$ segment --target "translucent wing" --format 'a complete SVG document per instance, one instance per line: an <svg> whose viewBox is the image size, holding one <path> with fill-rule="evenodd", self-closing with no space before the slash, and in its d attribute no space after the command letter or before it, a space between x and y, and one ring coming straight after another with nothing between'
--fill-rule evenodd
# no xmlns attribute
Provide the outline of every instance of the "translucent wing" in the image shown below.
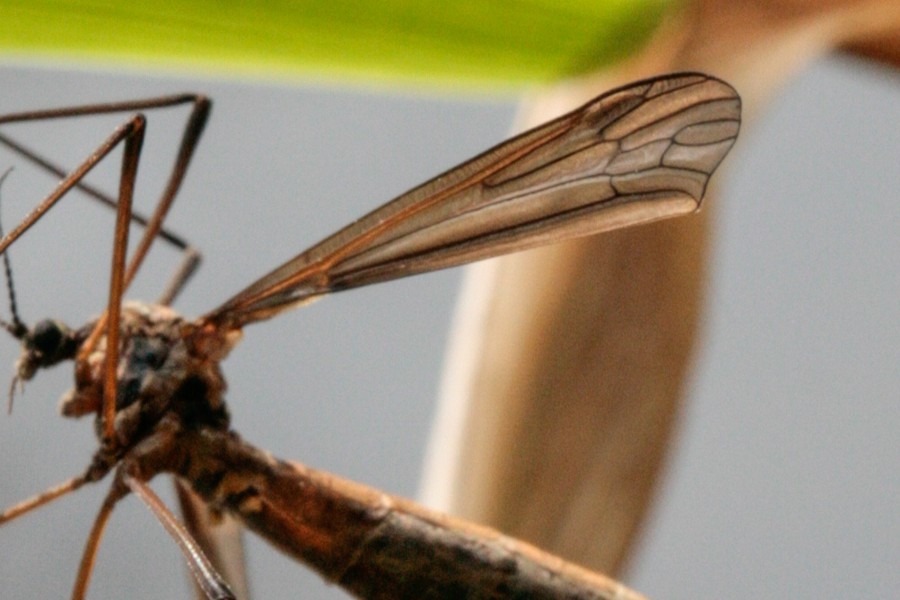
<svg viewBox="0 0 900 600"><path fill-rule="evenodd" d="M466 263L559 240L688 213L697 209L709 178L736 139L740 123L740 98L731 86L707 75L686 73L650 79L608 92L578 109L505 142L389 202L267 274L203 318L208 322L235 328L260 320L326 293Z"/></svg>

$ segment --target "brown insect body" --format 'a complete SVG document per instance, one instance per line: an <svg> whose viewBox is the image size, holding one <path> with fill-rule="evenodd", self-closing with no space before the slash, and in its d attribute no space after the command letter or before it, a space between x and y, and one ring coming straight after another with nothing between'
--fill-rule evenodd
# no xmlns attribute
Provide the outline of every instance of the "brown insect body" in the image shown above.
<svg viewBox="0 0 900 600"><path fill-rule="evenodd" d="M287 553L317 570L324 578L363 598L597 598L640 598L615 581L580 568L486 528L438 514L409 501L298 464L281 461L247 443L229 428L228 412L223 396L226 386L219 364L240 337L238 329L227 332L184 319L169 307L131 302L123 304L120 331L114 444L102 444L89 467L89 480L98 480L117 464L119 472L146 482L159 473L171 473L188 484L213 512L226 511ZM77 350L93 328L93 322L73 332L52 321L66 335L56 336L75 360L76 387L62 397L62 413L73 418L96 413L98 438L103 440L101 425L106 337L101 337L93 350L81 356ZM28 340L18 364L22 380L45 363L44 355Z"/></svg>
<svg viewBox="0 0 900 600"><path fill-rule="evenodd" d="M103 443L95 455L92 465L100 478L143 439L148 436L166 415L175 415L188 427L203 425L227 428L229 424L228 412L222 397L226 386L219 364L240 337L240 331L214 329L189 322L167 306L128 302L122 305L118 354L116 406L112 440L103 440L102 415L105 356L107 352L107 338L103 335L86 353L82 350L97 322L93 321L75 331L56 321L43 321L24 337L22 354L16 364L17 378L23 381L31 379L38 369L69 359L75 360L75 387L64 394L60 402L60 412L68 418L96 414L97 433Z"/></svg>
<svg viewBox="0 0 900 600"><path fill-rule="evenodd" d="M312 566L326 578L361 598L548 598L638 600L642 597L612 580L566 562L522 542L508 538L491 529L435 513L409 501L298 464L279 461L243 442L235 433L199 431L186 440L195 461L198 472L217 464L222 478L208 489L197 483L206 481L202 473L189 473L194 490L213 507L222 507L236 515L249 527L292 556Z"/></svg>

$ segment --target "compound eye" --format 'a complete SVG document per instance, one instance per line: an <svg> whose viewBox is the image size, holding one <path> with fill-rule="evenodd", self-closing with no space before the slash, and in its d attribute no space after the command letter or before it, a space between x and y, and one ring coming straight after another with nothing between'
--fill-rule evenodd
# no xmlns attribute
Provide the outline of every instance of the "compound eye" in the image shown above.
<svg viewBox="0 0 900 600"><path fill-rule="evenodd" d="M28 345L42 355L46 357L55 355L58 351L64 339L68 332L68 328L64 324L50 319L46 319L36 324L28 340Z"/></svg>

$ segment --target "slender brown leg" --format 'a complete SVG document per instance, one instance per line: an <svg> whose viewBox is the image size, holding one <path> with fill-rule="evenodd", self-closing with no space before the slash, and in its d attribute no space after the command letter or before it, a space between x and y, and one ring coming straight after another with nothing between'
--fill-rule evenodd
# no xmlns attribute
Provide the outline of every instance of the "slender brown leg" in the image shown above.
<svg viewBox="0 0 900 600"><path fill-rule="evenodd" d="M102 536L115 505L131 491L145 503L179 547L198 586L208 600L235 600L236 598L225 581L217 572L198 544L183 525L144 481L131 476L120 470L102 504L86 542L72 594L72 600L84 600L88 587ZM79 484L63 492L71 491L84 483L84 476ZM77 480L73 480L53 490L59 489Z"/></svg>
<svg viewBox="0 0 900 600"><path fill-rule="evenodd" d="M131 121L126 129L115 230L108 303L106 313L106 329L107 349L104 356L103 421L104 425L103 440L104 447L117 442L113 441L115 409L117 390L117 371L122 297L127 283L124 270L127 250L130 217L134 188L143 140L145 121L144 116L138 115ZM98 323L94 331L98 331L102 326Z"/></svg>
<svg viewBox="0 0 900 600"><path fill-rule="evenodd" d="M75 600L84 600L86 595L101 538L116 503L127 494L127 490L117 478L110 489L95 520L85 546L71 598Z"/></svg>
<svg viewBox="0 0 900 600"><path fill-rule="evenodd" d="M202 259L201 253L192 247L188 247L184 252L184 256L181 263L176 271L170 279L156 303L160 305L169 306L175 299L193 275L197 270Z"/></svg>
<svg viewBox="0 0 900 600"><path fill-rule="evenodd" d="M180 188L208 118L211 107L211 102L203 96L195 96L195 105L188 119L172 171L163 193L135 251L129 263L125 278L125 289L130 284L141 265L152 243L158 235L164 220ZM186 278L181 282L182 286L193 272L193 268L182 272L186 273ZM182 287L178 286L172 294L173 298ZM195 255L195 260L199 262L199 255Z"/></svg>
<svg viewBox="0 0 900 600"><path fill-rule="evenodd" d="M88 104L76 106L18 112L0 116L0 124L33 121L40 121L81 116L131 112L176 106L182 104L192 103L196 105L207 104L205 109L208 113L209 101L205 96L197 94L190 94L182 93L151 98L128 101Z"/></svg>
<svg viewBox="0 0 900 600"><path fill-rule="evenodd" d="M210 600L236 600L234 595L227 584L217 572L199 545L186 528L165 505L146 483L125 473L123 480L126 486L147 505L179 547L197 584L205 596Z"/></svg>
<svg viewBox="0 0 900 600"><path fill-rule="evenodd" d="M71 479L23 501L15 505L9 507L0 514L0 525L15 519L52 501L68 493L75 491L90 480L87 476L83 475Z"/></svg>

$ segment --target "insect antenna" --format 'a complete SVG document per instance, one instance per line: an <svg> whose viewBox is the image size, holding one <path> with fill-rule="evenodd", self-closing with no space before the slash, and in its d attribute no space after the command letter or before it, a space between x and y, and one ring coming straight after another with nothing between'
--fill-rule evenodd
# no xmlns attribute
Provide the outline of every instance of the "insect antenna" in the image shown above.
<svg viewBox="0 0 900 600"><path fill-rule="evenodd" d="M28 327L21 320L18 313L11 264L8 252L3 252L2 256L11 316L11 321L0 318L0 325L17 339L22 340L28 331ZM7 413L11 415L16 387L22 382L17 372L11 380L8 393ZM10 166L0 177L0 188L14 168ZM0 240L5 236L2 224L2 219L0 219Z"/></svg>
<svg viewBox="0 0 900 600"><path fill-rule="evenodd" d="M22 322L18 314L16 298L12 274L12 270L8 252L2 253L4 272L7 285L7 290L11 315L11 323L1 318L0 319L0 325L16 338L21 340L28 330L27 326ZM0 177L0 189L8 176L12 171L14 167L9 167ZM2 225L2 219L0 219L0 240L5 236Z"/></svg>

